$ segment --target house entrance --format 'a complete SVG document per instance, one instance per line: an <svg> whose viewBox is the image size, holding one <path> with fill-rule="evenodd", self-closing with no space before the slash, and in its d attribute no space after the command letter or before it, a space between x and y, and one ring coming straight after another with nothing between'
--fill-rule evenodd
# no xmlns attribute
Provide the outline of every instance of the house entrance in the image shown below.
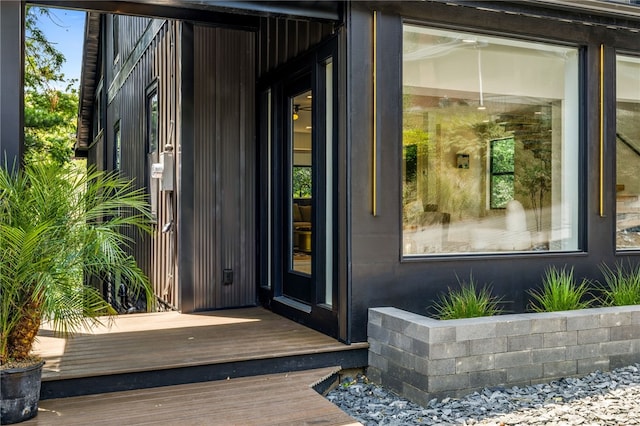
<svg viewBox="0 0 640 426"><path fill-rule="evenodd" d="M283 295L307 304L313 302L312 293L314 267L314 236L313 215L318 209L317 203L318 198L313 196L313 180L317 167L317 161L314 162L313 147L313 92L310 86L310 75L305 75L287 89L285 118L287 122L285 155L286 165L283 169L286 186L286 191L289 195L285 196L284 219L283 228L289 232L285 240L283 258L285 262L284 266Z"/></svg>
<svg viewBox="0 0 640 426"><path fill-rule="evenodd" d="M273 254L269 303L275 311L333 335L337 334L337 300L334 289L336 282L336 221L334 144L335 100L335 43L327 43L321 48L309 54L301 61L283 70L280 79L268 85L269 102L261 105L262 123L270 126L272 154L269 161L271 180L269 193L274 196L269 213L272 219L269 223L270 246ZM265 113L270 113L270 119L265 118Z"/></svg>

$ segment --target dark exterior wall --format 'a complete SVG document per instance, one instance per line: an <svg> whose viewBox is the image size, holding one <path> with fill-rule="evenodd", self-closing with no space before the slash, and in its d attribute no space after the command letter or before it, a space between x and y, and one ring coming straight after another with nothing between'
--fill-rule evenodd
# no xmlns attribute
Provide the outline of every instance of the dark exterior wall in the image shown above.
<svg viewBox="0 0 640 426"><path fill-rule="evenodd" d="M98 112L96 109L96 104L106 105L106 95L103 89L100 94L96 93L99 86L103 85L102 79L104 78L103 59L106 53L103 42L104 38L103 33L105 26L105 16L101 15L97 18L98 34L94 36L97 40L97 47L95 63L95 71L93 75L95 86L90 89L92 92L89 96L92 101L87 103L91 106L91 112L87 116L87 142L88 147L87 154L87 164L92 165L100 170L105 170L106 166L105 161L105 147L103 139L103 133L104 121L101 129L95 123L97 119ZM82 90L88 90L85 86Z"/></svg>
<svg viewBox="0 0 640 426"><path fill-rule="evenodd" d="M100 134L95 140L94 138L93 144L89 150L88 149L87 163L93 165L97 165L104 164L104 160L105 158L104 153L105 149L102 134Z"/></svg>
<svg viewBox="0 0 640 426"><path fill-rule="evenodd" d="M627 258L636 263L637 253L615 254L615 160L615 94L612 77L606 80L606 109L605 217L599 216L599 98L599 51L601 42L607 47L606 75L614 76L613 46L628 52L638 52L637 34L624 30L612 30L603 25L591 26L552 19L542 19L521 15L511 15L440 3L371 3L380 13L378 18L377 119L378 158L376 175L378 213L372 214L373 151L372 74L372 11L366 3L353 2L347 19L348 39L348 100L350 165L351 229L352 313L351 332L353 341L366 341L367 307L392 306L421 313L442 293L456 284L456 274L462 278L472 273L479 283L491 283L495 293L514 303L509 309L523 310L527 303L526 289L539 286L545 269L550 265L575 266L575 276L600 278L600 262L612 263ZM582 251L576 253L446 256L407 260L401 259L401 118L401 67L402 17L412 17L422 22L468 30L527 37L571 44L581 47L585 56L582 64L584 71L581 98L582 110L580 166ZM507 2L499 2L499 7L508 7Z"/></svg>
<svg viewBox="0 0 640 426"><path fill-rule="evenodd" d="M264 17L260 19L260 27L257 35L258 39L257 61L258 65L258 77L262 77L269 72L284 64L289 60L309 50L312 46L316 45L333 33L333 24L289 19L283 18Z"/></svg>
<svg viewBox="0 0 640 426"><path fill-rule="evenodd" d="M348 319L346 289L348 285L346 239L347 232L346 217L343 213L347 210L345 147L343 103L344 97L344 64L343 56L344 30L336 23L298 21L281 18L261 18L258 34L258 54L259 94L262 103L258 107L261 120L258 139L260 179L259 191L265 194L269 191L268 173L271 173L271 206L267 206L267 199L259 200L261 217L259 226L260 242L259 258L261 263L260 278L260 301L266 306L329 334L338 336L341 340L348 341L347 325ZM334 234L333 259L334 274L331 279L334 285L332 309L312 307L310 315L286 306L283 308L278 299L282 296L285 277L282 271L283 235L278 227L283 223L282 196L282 142L285 137L281 112L286 102L282 89L303 70L314 70L320 57L327 54L334 55L335 83L334 114L333 121L335 129L333 153L339 160L333 167L333 206L336 211L332 224ZM314 89L319 91L317 111L322 111L324 80L319 77L319 81L312 82ZM318 292L326 287L325 272L320 272L312 278ZM266 90L270 90L271 110L267 113ZM319 225L317 236L324 235L323 225ZM323 205L325 197L319 196L317 200L319 206ZM322 269L323 259L318 255L318 268ZM267 116L271 117L271 126L267 125ZM268 236L269 228L277 230ZM323 121L321 112L317 119ZM325 137L318 135L320 141ZM272 133L266 136L269 129Z"/></svg>
<svg viewBox="0 0 640 426"><path fill-rule="evenodd" d="M118 15L106 15L107 36L105 38L107 73L110 82L113 81L115 75L121 70L123 65L133 52L134 48L141 38L148 26L154 20L151 18L134 16ZM114 40L111 29L116 18L119 23L119 35L117 38L118 43L117 50L118 54L114 57Z"/></svg>
<svg viewBox="0 0 640 426"><path fill-rule="evenodd" d="M19 1L5 1L0 4L0 26L2 33L0 41L0 168L5 166L10 167L21 162L23 151L23 96L22 92L24 68L23 64L24 34L23 24L24 14L24 4Z"/></svg>
<svg viewBox="0 0 640 426"><path fill-rule="evenodd" d="M177 50L172 45L176 37L177 23L173 21L152 20L125 16L119 16L120 39L149 40L149 47L138 55L130 48L132 41L125 43L119 61L114 64L111 47L111 16L106 21L106 70L105 86L110 89L103 92L108 95L107 119L104 128L105 149L96 146L96 151L103 151L104 162L109 170L114 168L114 149L115 127L119 124L121 135L121 174L134 180L137 187L149 188L148 193L155 188L151 184L147 154L147 131L146 120L147 90L150 85L157 83L159 107L159 128L158 153L169 143L176 144L176 96ZM175 211L175 197L155 189L158 200L158 209L152 235L143 236L136 234L130 235L134 240L132 251L140 266L150 278L157 296L171 306L177 307L179 302L176 284L172 277L176 276L175 257L175 233L162 233L162 227L172 219L171 213ZM90 156L90 161L99 161L99 152L95 159ZM140 31L145 22L145 33Z"/></svg>
<svg viewBox="0 0 640 426"><path fill-rule="evenodd" d="M185 79L192 79L193 92L185 91L184 107L194 114L181 122L184 130L181 150L183 154L181 186L186 186L184 203L181 207L180 226L184 231L181 242L182 256L186 257L183 268L191 268L180 276L186 293L182 306L183 311L191 311L251 305L256 304L256 194L255 101L255 34L250 32L200 26L194 26L192 44L193 68L184 75ZM226 268L233 272L233 283L223 285L223 272ZM186 36L185 45L190 42Z"/></svg>

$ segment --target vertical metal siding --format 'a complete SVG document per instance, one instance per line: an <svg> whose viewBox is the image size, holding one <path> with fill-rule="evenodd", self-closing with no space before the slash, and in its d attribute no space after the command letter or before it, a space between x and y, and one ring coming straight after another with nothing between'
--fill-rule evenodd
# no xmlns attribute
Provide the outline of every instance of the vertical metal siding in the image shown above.
<svg viewBox="0 0 640 426"><path fill-rule="evenodd" d="M193 45L194 69L194 134L193 149L195 153L194 160L194 218L192 226L195 230L193 260L193 287L194 309L199 310L216 306L217 302L214 289L219 283L218 275L217 230L215 225L220 215L216 210L217 188L216 170L220 170L216 161L216 131L214 123L215 111L215 69L207 65L207 59L214 59L214 40L207 40L207 29L194 27Z"/></svg>
<svg viewBox="0 0 640 426"><path fill-rule="evenodd" d="M260 48L258 54L258 71L261 76L308 50L332 34L333 30L333 24L329 23L313 22L283 18L265 17L260 19L260 28L258 34L258 44Z"/></svg>
<svg viewBox="0 0 640 426"><path fill-rule="evenodd" d="M194 218L195 240L193 269L195 310L211 309L256 304L255 244L256 240L255 217L255 177L256 169L254 135L255 120L254 115L255 96L254 77L254 36L250 32L195 26L194 32L194 149L196 154L194 162ZM222 285L223 269L233 270L233 285Z"/></svg>
<svg viewBox="0 0 640 426"><path fill-rule="evenodd" d="M256 38L253 33L212 27L196 26L194 30L193 99L194 121L193 142L194 157L193 164L180 164L181 168L192 167L194 182L180 182L181 185L194 185L194 215L190 226L195 230L194 235L192 270L194 309L199 310L251 305L256 303L256 211L255 104ZM180 68L177 49L178 23L167 21L134 68L109 106L105 134L108 164L112 165L114 124L119 120L122 144L122 172L141 186L147 183L146 136L146 87L157 78L160 107L159 151L170 141L178 147L178 103L181 99L177 79ZM157 223L152 236L131 235L136 242L132 247L132 251L144 271L149 275L157 295L170 305L180 309L180 294L176 264L172 261L177 249L175 233L161 233L162 226L171 220L170 211L177 213L176 204L180 193L160 193ZM259 73L268 72L317 44L332 31L332 25L263 17L259 36ZM120 64L124 62L149 23L149 19L120 16ZM233 270L233 285L222 285L223 269ZM175 149L176 161L180 160L180 149ZM94 155L101 156L99 148Z"/></svg>
<svg viewBox="0 0 640 426"><path fill-rule="evenodd" d="M115 15L107 15L106 23L107 27L106 35L104 33L106 48L105 57L107 65L107 76L111 82L114 76L121 68L124 62L132 53L137 43L140 39L147 27L155 19L144 17L118 15L119 25L118 44L119 60L115 63L114 50L113 23Z"/></svg>
<svg viewBox="0 0 640 426"><path fill-rule="evenodd" d="M146 147L146 88L157 79L158 83L159 117L159 134L158 149L159 153L169 141L175 142L176 127L170 123L175 121L176 108L171 103L175 101L176 82L171 80L176 76L175 46L176 22L166 21L162 29L135 66L108 108L108 118L105 130L107 145L108 164L113 168L113 130L116 122L120 120L122 162L121 167L122 174L135 180L137 188L145 186L149 179L148 174ZM136 243L132 245L132 252L141 267L150 278L155 294L170 306L177 308L178 291L175 279L175 266L172 260L176 250L172 248L172 237L175 245L175 234L161 232L164 224L169 222L171 209L175 213L175 198L161 192L158 197L158 209L157 222L151 235L130 234ZM120 42L125 43L120 52L123 62L132 51L136 41L150 22L148 18L120 16Z"/></svg>

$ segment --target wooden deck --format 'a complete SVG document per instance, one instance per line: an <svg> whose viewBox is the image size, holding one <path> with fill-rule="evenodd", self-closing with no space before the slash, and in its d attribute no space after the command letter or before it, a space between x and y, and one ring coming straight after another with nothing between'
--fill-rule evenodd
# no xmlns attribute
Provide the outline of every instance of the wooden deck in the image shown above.
<svg viewBox="0 0 640 426"><path fill-rule="evenodd" d="M85 396L39 401L39 416L22 424L28 425L93 425L215 425L299 425L354 426L360 424L312 389L313 384L334 374L340 368L336 367L301 372L276 374L227 380Z"/></svg>
<svg viewBox="0 0 640 426"><path fill-rule="evenodd" d="M117 317L111 327L100 327L80 333L68 339L57 337L46 326L41 330L35 351L45 359L41 397L43 399L180 384L281 372L285 372L338 365L345 369L366 366L366 343L345 345L332 338L282 317L262 308L247 308L194 314L182 314L175 312L126 315Z"/></svg>

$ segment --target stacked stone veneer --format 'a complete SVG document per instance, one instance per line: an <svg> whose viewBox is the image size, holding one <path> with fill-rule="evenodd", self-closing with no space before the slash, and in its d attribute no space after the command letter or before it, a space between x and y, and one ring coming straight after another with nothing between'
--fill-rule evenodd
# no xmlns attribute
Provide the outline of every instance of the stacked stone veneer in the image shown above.
<svg viewBox="0 0 640 426"><path fill-rule="evenodd" d="M424 404L433 398L461 396L486 386L534 384L562 377L585 374L598 370L604 371L640 361L640 305L547 313L518 314L466 319L441 321L394 308L369 308L368 330L369 352L369 378L420 404Z"/></svg>

